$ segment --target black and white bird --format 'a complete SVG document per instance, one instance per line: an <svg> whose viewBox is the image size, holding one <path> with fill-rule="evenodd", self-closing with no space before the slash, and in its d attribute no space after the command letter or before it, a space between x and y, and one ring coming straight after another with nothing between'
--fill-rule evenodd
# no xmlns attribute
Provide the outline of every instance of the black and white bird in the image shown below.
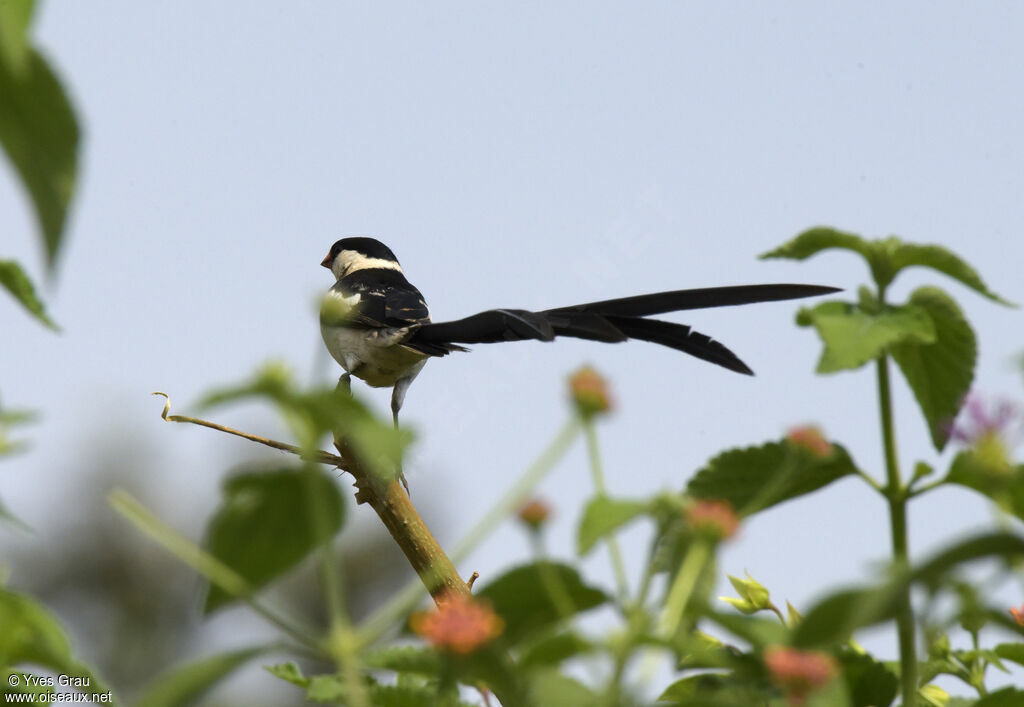
<svg viewBox="0 0 1024 707"><path fill-rule="evenodd" d="M455 321L432 323L424 296L408 281L394 253L384 244L368 236L339 239L320 264L331 270L337 281L325 296L320 315L322 336L331 355L346 370L338 384L349 388L352 374L373 387L393 387L391 404L395 425L408 387L430 358L468 349L460 345L525 340L551 341L560 336L612 343L636 339L664 345L742 374L754 375L750 368L722 344L684 325L647 317L669 312L799 298L836 292L839 288L798 284L769 284L678 290L560 307L537 312L520 309L492 309Z"/></svg>

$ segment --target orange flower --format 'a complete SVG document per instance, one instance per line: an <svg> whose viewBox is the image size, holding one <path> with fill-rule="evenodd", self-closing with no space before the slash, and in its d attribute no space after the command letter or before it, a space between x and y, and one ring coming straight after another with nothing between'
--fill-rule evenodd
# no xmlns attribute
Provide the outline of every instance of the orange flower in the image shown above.
<svg viewBox="0 0 1024 707"><path fill-rule="evenodd" d="M688 507L685 512L687 522L693 530L701 534L710 536L717 540L731 538L739 527L739 519L728 501L722 500L701 500Z"/></svg>
<svg viewBox="0 0 1024 707"><path fill-rule="evenodd" d="M437 648L460 654L468 654L499 635L503 631L504 622L489 606L470 597L451 594L441 601L438 610L429 612L419 612L410 617L410 624L413 630Z"/></svg>
<svg viewBox="0 0 1024 707"><path fill-rule="evenodd" d="M1020 625L1024 626L1024 603L1019 607L1013 607L1009 609L1009 612L1016 623Z"/></svg>
<svg viewBox="0 0 1024 707"><path fill-rule="evenodd" d="M820 429L814 426L807 425L807 426L792 428L787 434L786 438L790 444L805 449L810 452L815 456L821 458L825 458L831 455L833 451L832 444L825 439Z"/></svg>
<svg viewBox="0 0 1024 707"><path fill-rule="evenodd" d="M837 674L837 667L833 658L825 653L813 651L800 651L792 648L776 646L767 648L764 660L774 683L784 691L791 705L802 705L810 693L830 682Z"/></svg>
<svg viewBox="0 0 1024 707"><path fill-rule="evenodd" d="M518 514L519 519L531 529L536 530L540 528L550 517L552 512L550 505L540 499L532 499L526 503L519 509Z"/></svg>
<svg viewBox="0 0 1024 707"><path fill-rule="evenodd" d="M581 415L586 418L610 411L612 407L611 399L605 379L591 367L585 366L570 376L569 382L572 399Z"/></svg>

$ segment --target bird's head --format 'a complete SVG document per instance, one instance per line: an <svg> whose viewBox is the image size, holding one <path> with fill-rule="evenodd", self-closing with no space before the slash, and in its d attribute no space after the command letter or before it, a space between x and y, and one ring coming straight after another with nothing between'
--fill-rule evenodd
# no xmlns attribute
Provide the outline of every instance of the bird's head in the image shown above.
<svg viewBox="0 0 1024 707"><path fill-rule="evenodd" d="M321 265L331 270L335 277L339 279L355 271L365 269L389 269L401 272L401 268L395 255L387 246L373 238L365 237L351 237L339 240L334 243L326 257L322 260Z"/></svg>

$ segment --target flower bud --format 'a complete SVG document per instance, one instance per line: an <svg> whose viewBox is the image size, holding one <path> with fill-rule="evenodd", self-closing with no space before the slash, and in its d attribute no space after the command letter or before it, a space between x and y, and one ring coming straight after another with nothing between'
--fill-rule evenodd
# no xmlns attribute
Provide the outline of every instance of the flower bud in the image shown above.
<svg viewBox="0 0 1024 707"><path fill-rule="evenodd" d="M590 418L598 414L610 411L612 407L611 399L607 386L606 380L591 367L585 366L571 375L569 381L571 396L578 412L585 418Z"/></svg>
<svg viewBox="0 0 1024 707"><path fill-rule="evenodd" d="M722 500L702 500L694 503L685 510L686 521L693 531L717 541L732 537L737 531L739 524L739 519L728 501Z"/></svg>
<svg viewBox="0 0 1024 707"><path fill-rule="evenodd" d="M518 519L532 530L539 530L549 519L552 511L550 505L540 499L532 499L523 505L518 512Z"/></svg>
<svg viewBox="0 0 1024 707"><path fill-rule="evenodd" d="M838 670L834 659L827 654L815 651L802 651L786 647L775 646L766 649L764 661L773 682L783 690L790 704L795 705L802 705L810 693L830 682L837 674Z"/></svg>
<svg viewBox="0 0 1024 707"><path fill-rule="evenodd" d="M828 458L833 452L833 445L826 440L818 427L808 425L800 427L793 428L787 433L786 438L791 445L806 450L816 457L821 458Z"/></svg>

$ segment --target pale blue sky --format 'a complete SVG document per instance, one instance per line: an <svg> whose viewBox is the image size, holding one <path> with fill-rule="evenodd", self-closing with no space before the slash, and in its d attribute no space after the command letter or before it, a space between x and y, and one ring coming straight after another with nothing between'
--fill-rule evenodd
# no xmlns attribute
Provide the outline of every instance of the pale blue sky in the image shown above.
<svg viewBox="0 0 1024 707"><path fill-rule="evenodd" d="M336 375L322 353L313 302L332 280L318 264L332 241L344 235L373 235L389 244L440 320L494 306L541 307L681 287L780 281L823 283L855 290L868 273L851 255L826 254L800 265L754 257L807 227L824 223L874 237L893 234L959 251L1004 297L1023 302L1024 144L1023 6L1017 3L518 3L48 3L43 4L36 35L71 90L85 126L82 178L51 310L65 332L56 338L0 300L5 332L0 387L5 405L41 409L46 420L28 431L37 449L4 465L2 496L50 542L61 538L53 504L74 484L76 452L110 428L150 445L139 466L160 457L159 490L188 499L168 516L197 536L196 513L211 507L223 471L245 448L215 434L162 426L151 390L166 390L182 413L206 388L242 379L267 358L283 358L305 377ZM791 323L797 304L780 303L673 316L732 347L759 375L749 379L649 344L607 345L569 341L488 346L429 364L409 393L402 416L421 436L406 470L415 495L448 515L438 521L441 541L451 544L530 461L565 417L564 375L590 361L611 379L619 409L601 428L609 486L615 495L642 496L681 486L704 461L724 447L762 443L798 423L817 422L873 474L882 473L873 376L867 371L816 378L817 338ZM827 587L864 577L889 548L884 504L854 480L751 520L722 559L724 572L749 572L801 608ZM939 276L911 270L892 289L896 300L926 281L948 288L974 323L980 342L978 388L1021 398L1021 385L1008 360L1024 347L1020 312L1002 308ZM949 490L911 507L911 546L916 556L991 522L988 506L964 492ZM558 504L551 545L557 553L570 552L579 508L592 489L579 448L541 490ZM4 250L41 272L29 212L8 170L0 171ZM895 394L902 464L936 460L911 395L900 382ZM500 531L461 569L488 577L528 551L518 529ZM255 409L218 412L224 422L275 431ZM630 567L637 569L646 528L625 534ZM610 581L606 558L599 552L584 564L589 576ZM870 646L888 654L892 640L875 635ZM387 392L372 391L373 403L386 411Z"/></svg>

